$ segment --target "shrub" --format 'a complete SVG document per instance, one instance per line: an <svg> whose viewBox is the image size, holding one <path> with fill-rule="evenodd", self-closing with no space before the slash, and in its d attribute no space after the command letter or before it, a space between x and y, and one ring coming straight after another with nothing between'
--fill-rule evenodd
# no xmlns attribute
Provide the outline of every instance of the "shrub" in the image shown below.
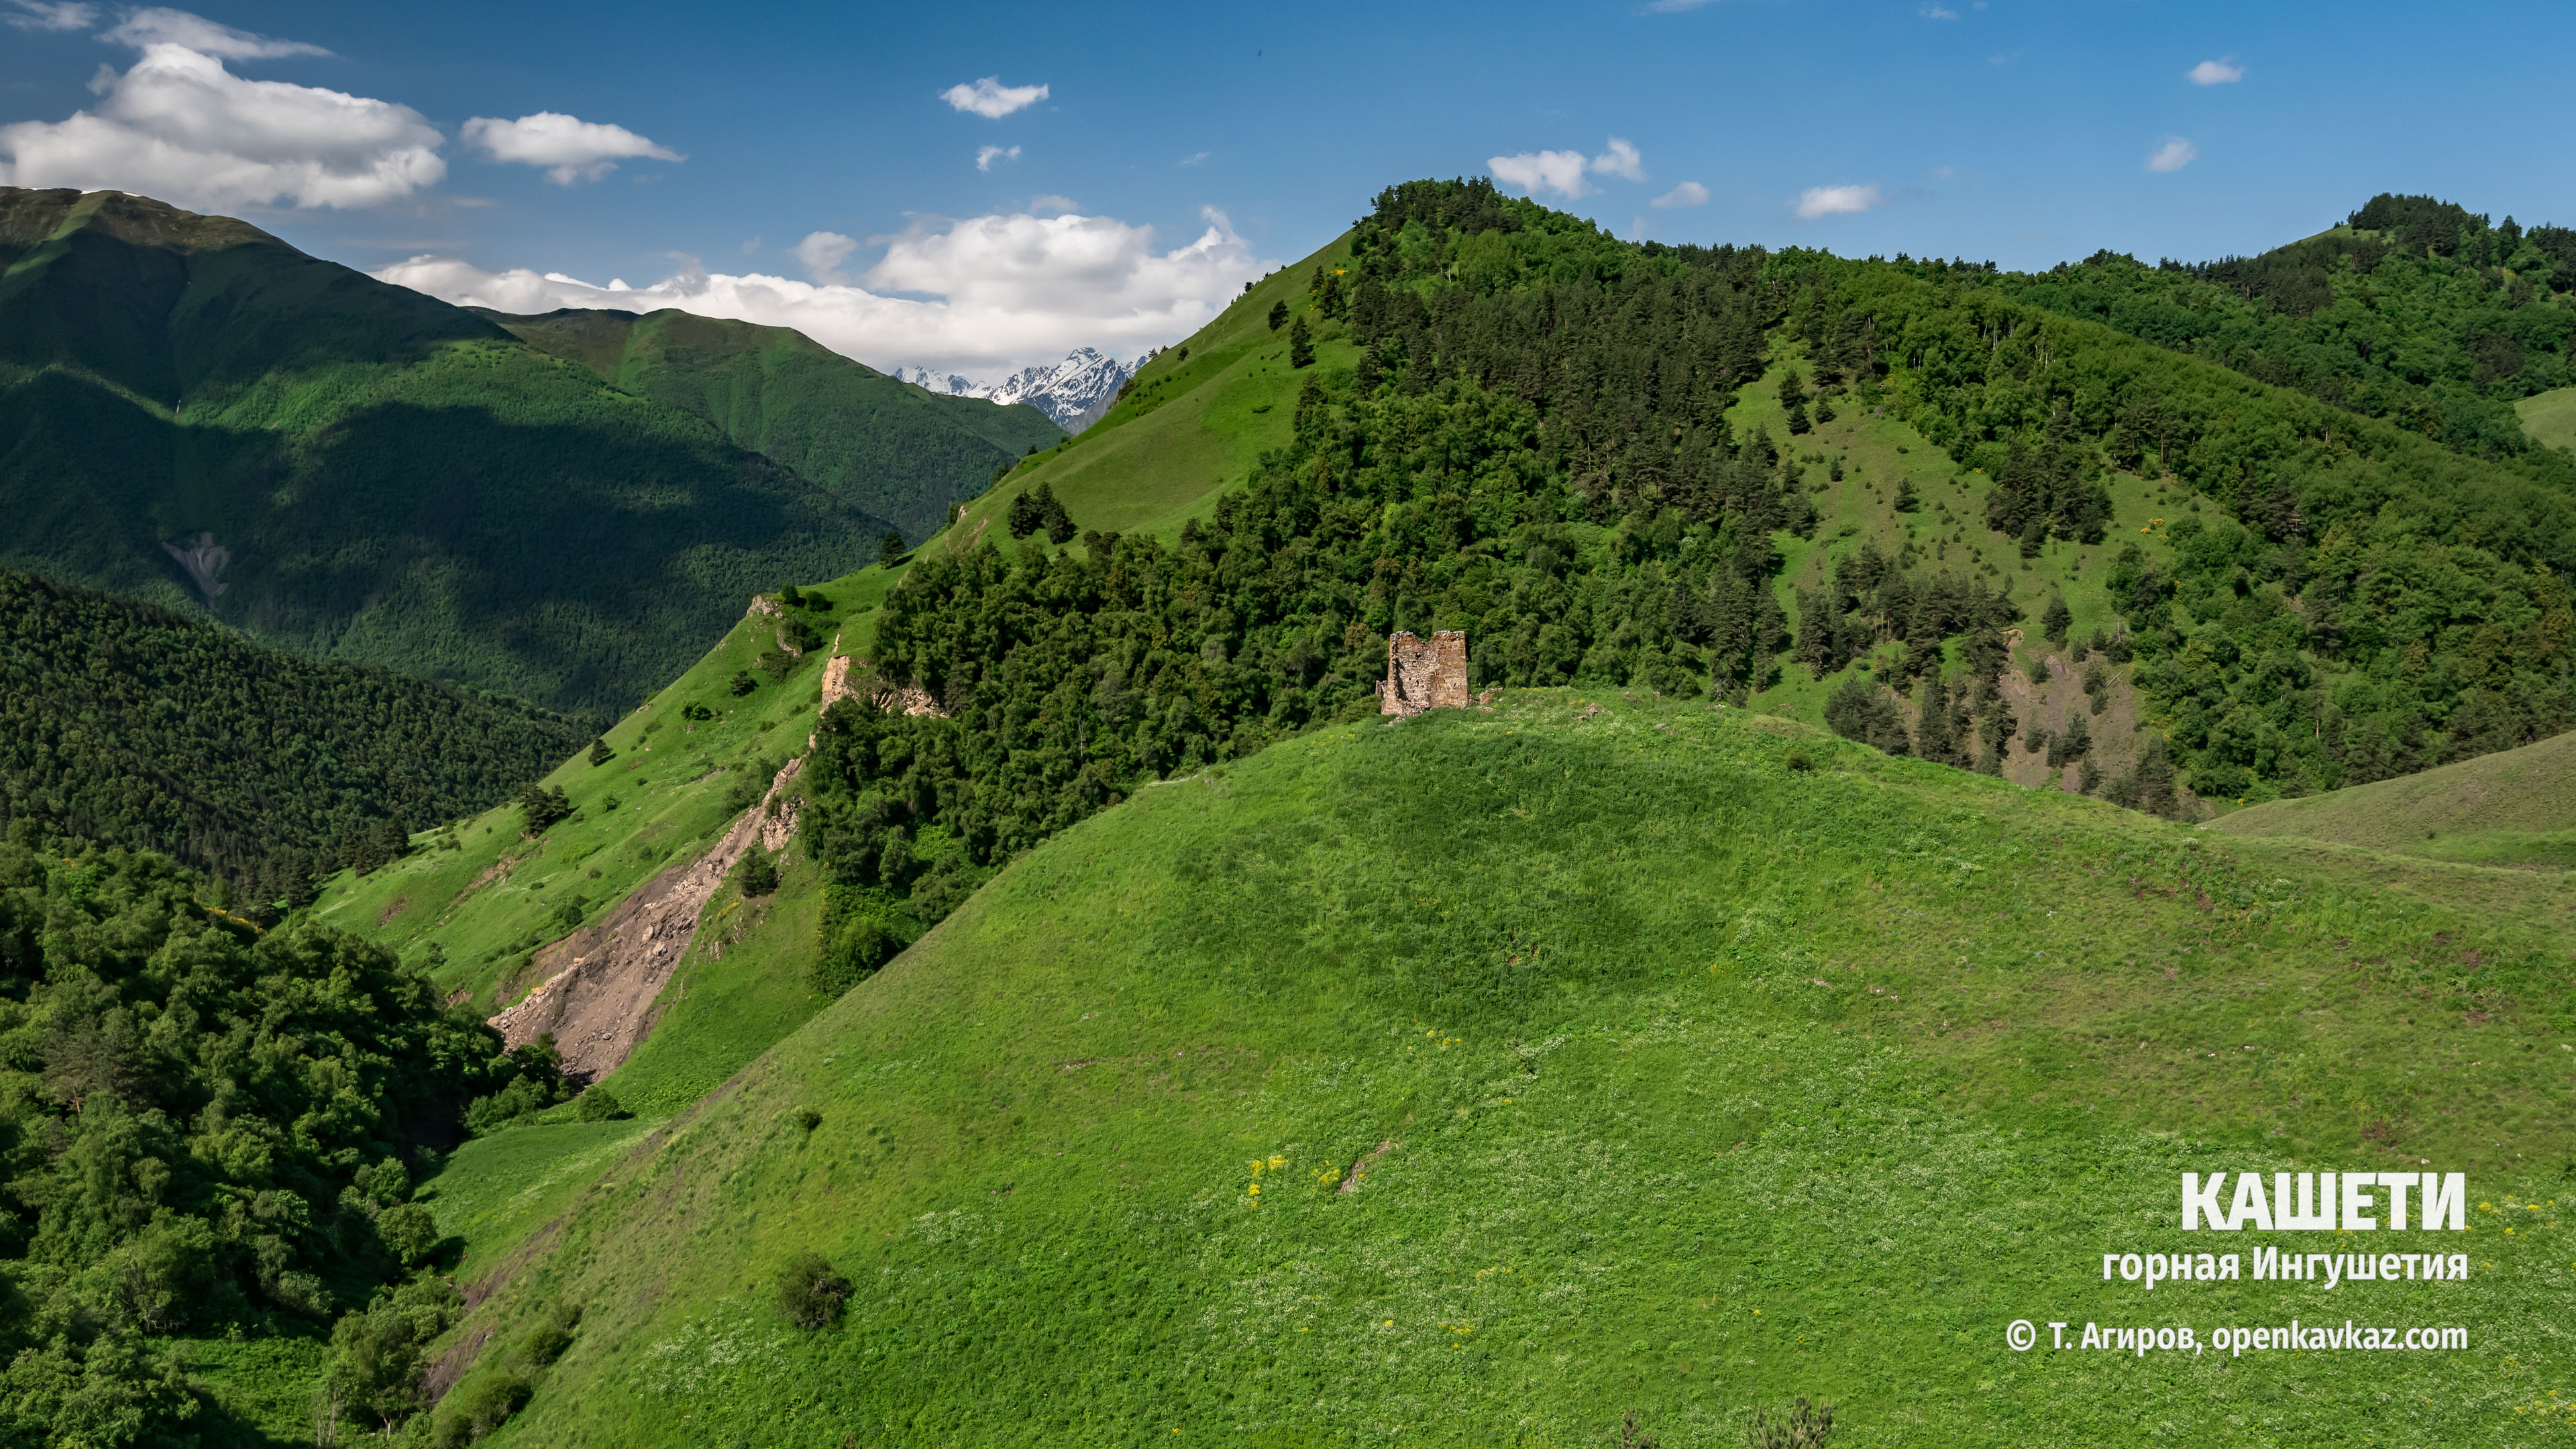
<svg viewBox="0 0 2576 1449"><path fill-rule="evenodd" d="M593 1122L628 1119L633 1115L620 1101L605 1088L594 1086L583 1091L577 1099L576 1110L577 1119L582 1122Z"/></svg>
<svg viewBox="0 0 2576 1449"><path fill-rule="evenodd" d="M376 1219L377 1235L389 1253L407 1268L419 1266L433 1255L440 1237L434 1218L427 1208L419 1204L405 1203L385 1209Z"/></svg>
<svg viewBox="0 0 2576 1449"><path fill-rule="evenodd" d="M526 1379L510 1371L487 1373L451 1394L440 1406L432 1442L447 1449L468 1444L491 1433L528 1402L533 1389Z"/></svg>
<svg viewBox="0 0 2576 1449"><path fill-rule="evenodd" d="M737 867L735 879L740 895L747 899L767 896L775 891L778 881L777 870L766 853L755 843L745 854Z"/></svg>
<svg viewBox="0 0 2576 1449"><path fill-rule="evenodd" d="M576 1306L557 1305L543 1321L521 1339L514 1356L517 1361L532 1369L541 1369L552 1364L571 1343L574 1330L581 1320L582 1310Z"/></svg>
<svg viewBox="0 0 2576 1449"><path fill-rule="evenodd" d="M1746 1433L1746 1449L1817 1449L1826 1444L1833 1422L1833 1408L1830 1404L1814 1405L1801 1396L1790 1407L1773 1411L1756 1411Z"/></svg>
<svg viewBox="0 0 2576 1449"><path fill-rule="evenodd" d="M819 1126L822 1119L819 1113L810 1108L799 1108L792 1116L792 1120L800 1130L809 1134Z"/></svg>
<svg viewBox="0 0 2576 1449"><path fill-rule="evenodd" d="M797 1326L808 1329L822 1329L838 1323L853 1286L848 1279L839 1274L819 1255L808 1252L792 1259L780 1276L778 1301L781 1313Z"/></svg>

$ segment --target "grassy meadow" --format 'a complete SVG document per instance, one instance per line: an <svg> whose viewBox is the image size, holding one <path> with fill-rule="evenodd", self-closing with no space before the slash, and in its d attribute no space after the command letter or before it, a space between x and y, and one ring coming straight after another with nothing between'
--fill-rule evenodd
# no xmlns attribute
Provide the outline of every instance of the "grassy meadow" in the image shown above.
<svg viewBox="0 0 2576 1449"><path fill-rule="evenodd" d="M2514 405L2525 433L2547 446L2576 450L2576 387L2556 389L2522 399Z"/></svg>
<svg viewBox="0 0 2576 1449"><path fill-rule="evenodd" d="M1733 1443L1747 1408L1804 1393L1839 1405L1837 1444L2060 1444L2152 1433L2270 1444L2527 1444L2563 1432L2571 1356L2544 1314L2576 1270L2556 1208L2571 1151L2566 938L2529 899L2501 894L2468 911L2389 886L2383 874L2465 869L2208 832L1869 751L1784 720L1608 692L1526 692L1492 712L1336 728L1135 796L1020 860L938 929L688 1112L650 1129L536 1128L472 1146L431 1186L445 1222L523 1244L463 1332L508 1341L539 1313L579 1303L582 1329L496 1443L524 1444L1160 1443L1255 1433L1268 1442L1615 1443L1623 1413L1667 1444ZM2470 1174L2472 1278L2460 1284L2103 1283L2100 1252L2254 1247L2176 1231L2180 1170L2363 1170L2426 1163ZM2467 1325L2469 1353L2203 1355L2010 1352L2008 1321L2266 1326L2293 1318ZM819 1251L856 1285L838 1328L793 1329L771 1303L782 1262Z"/></svg>

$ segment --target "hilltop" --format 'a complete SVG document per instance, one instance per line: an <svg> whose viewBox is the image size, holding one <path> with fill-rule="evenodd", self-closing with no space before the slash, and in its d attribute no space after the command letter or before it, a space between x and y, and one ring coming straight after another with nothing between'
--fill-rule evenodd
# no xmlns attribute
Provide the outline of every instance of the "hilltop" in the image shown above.
<svg viewBox="0 0 2576 1449"><path fill-rule="evenodd" d="M2404 777L2299 800L2276 802L2228 814L2212 824L2215 829L2246 837L2291 837L2350 845L2400 855L2499 866L2576 870L2576 731L2543 742Z"/></svg>
<svg viewBox="0 0 2576 1449"><path fill-rule="evenodd" d="M246 224L119 193L0 189L0 435L0 500L16 523L0 564L178 607L199 607L269 643L608 716L686 667L753 591L792 577L830 577L873 555L889 522L728 439L703 420L615 389L586 370L528 347L491 320L304 254Z"/></svg>
<svg viewBox="0 0 2576 1449"><path fill-rule="evenodd" d="M1749 1404L1829 1396L1860 1440L2028 1443L2028 1430L2116 1435L2141 1406L2187 1434L2245 1420L2288 1442L2336 1442L2365 1423L2401 1442L2443 1442L2520 1388L2506 1362L2564 1367L2526 1306L2564 1276L2551 1214L2475 1250L2487 1263L2440 1311L2479 1326L2483 1354L2344 1365L2164 1356L2105 1375L1988 1346L2009 1317L2210 1322L2419 1310L2402 1285L2197 1284L2171 1309L2099 1274L2103 1244L2166 1247L2176 1161L2355 1169L2427 1159L2471 1171L2481 1202L2539 1202L2564 1150L2569 1067L2525 1054L2565 948L2518 912L2410 906L2292 857L1700 705L1547 691L1507 695L1498 710L1316 732L1118 804L1021 858L921 942L692 1109L651 1131L523 1128L510 1161L547 1181L543 1211L500 1216L479 1172L431 1184L441 1222L486 1224L471 1273L492 1290L459 1342L500 1344L575 1304L581 1328L550 1369L487 1351L455 1402L516 1374L536 1393L502 1443L687 1443L718 1425L770 1425L753 1439L1125 1442L1313 1424L1312 1437L1611 1439L1624 1411L1670 1443L1722 1436ZM809 1251L857 1284L836 1329L798 1330L773 1307L779 1272ZM2438 1396L2392 1429L2382 1395Z"/></svg>

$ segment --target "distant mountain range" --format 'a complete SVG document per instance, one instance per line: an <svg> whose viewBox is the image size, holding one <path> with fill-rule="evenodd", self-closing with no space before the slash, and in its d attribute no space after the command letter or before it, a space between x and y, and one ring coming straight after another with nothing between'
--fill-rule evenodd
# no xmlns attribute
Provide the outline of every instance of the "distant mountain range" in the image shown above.
<svg viewBox="0 0 2576 1449"><path fill-rule="evenodd" d="M126 193L0 188L0 562L1 566L212 615L273 645L499 692L599 719L613 718L695 658L761 588L842 574L874 556L889 529L916 541L989 485L997 467L1061 436L1039 410L926 397L787 331L657 312L501 317L460 308L309 255L239 220L198 215Z"/></svg>
<svg viewBox="0 0 2576 1449"><path fill-rule="evenodd" d="M922 367L897 368L895 377L936 394L982 398L1003 405L1026 403L1036 407L1069 432L1078 433L1104 413L1122 385L1144 364L1145 357L1126 364L1088 347L1074 349L1060 364L1030 367L994 383L978 383L957 374L937 375Z"/></svg>

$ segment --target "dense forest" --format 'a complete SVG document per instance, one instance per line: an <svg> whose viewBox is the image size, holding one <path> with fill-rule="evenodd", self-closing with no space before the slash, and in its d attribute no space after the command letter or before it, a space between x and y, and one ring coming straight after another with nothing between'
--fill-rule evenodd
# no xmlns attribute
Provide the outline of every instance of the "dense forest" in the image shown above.
<svg viewBox="0 0 2576 1449"><path fill-rule="evenodd" d="M22 574L0 573L0 818L29 821L62 836L175 856L266 902L290 897L313 875L402 853L410 831L480 811L551 768L592 736L587 724L509 701L359 665L311 660L256 644L206 620Z"/></svg>
<svg viewBox="0 0 2576 1449"><path fill-rule="evenodd" d="M2020 298L2026 284L1978 266L1636 244L1472 181L1392 187L1353 232L1350 266L1316 270L1303 306L1272 313L1293 362L1312 364L1316 337L1343 336L1361 351L1354 368L1305 368L1292 441L1176 544L1094 533L1061 553L1031 543L921 558L886 603L874 667L945 702L944 719L835 708L808 780L817 802L817 845L840 881L830 931L845 976L939 916L1002 860L1153 777L1248 753L1286 732L1371 710L1390 631L1466 628L1476 686L1590 683L1739 697L1799 665L1820 678L1874 653L1894 667L1848 678L1828 715L1844 732L1968 768L1994 769L2017 728L1996 682L2012 660L2003 631L2031 615L2004 575L1937 573L1866 549L1841 554L1786 615L1776 539L1814 524L1787 441L1727 429L1728 404L1782 354L1798 363L1781 389L1792 431L1840 404L1890 410L1950 452L1985 491L1985 523L2033 553L2053 538L2106 544L2106 469L2171 473L2204 501L2168 528L2174 560L2160 571L2134 546L2112 554L2107 579L2125 626L2090 642L2133 673L2164 727L2131 775L2090 784L2124 803L2173 809L2176 773L2204 795L2305 793L2520 743L2576 723L2567 571L2576 565L2576 520L2549 456L2459 447Z"/></svg>
<svg viewBox="0 0 2576 1449"><path fill-rule="evenodd" d="M2547 736L2576 724L2576 635L2567 578L2576 565L2576 512L2559 455L2524 449L2493 459L2466 456L2401 425L2370 418L2016 299L2014 288L1980 267L1852 262L1815 252L1773 257L1773 273L1794 289L1792 329L1822 370L1851 369L1864 401L1889 408L1989 480L1988 523L2034 549L2046 538L2080 536L2081 520L2050 512L2110 467L2173 476L2200 500L2168 527L2176 554L2165 573L2125 550L2108 581L2138 658L2134 679L2154 704L2195 790L2207 795L2292 795L2374 780Z"/></svg>
<svg viewBox="0 0 2576 1449"><path fill-rule="evenodd" d="M2015 299L2059 313L2101 321L2125 333L2217 362L2258 380L2297 388L2331 404L2395 423L2478 457L2501 457L2533 451L2512 410L2514 400L2576 383L2576 230L2555 226L2524 228L2508 216L2500 225L2434 198L2382 194L2352 214L2343 227L2258 255L2190 265L2167 260L2150 267L2111 251L2043 273L2000 275L1995 283ZM2576 464L2561 479L2576 486Z"/></svg>
<svg viewBox="0 0 2576 1449"><path fill-rule="evenodd" d="M428 1209L412 1202L412 1187L459 1138L470 1106L529 1080L560 1092L549 1051L504 1055L499 1035L469 1015L446 1013L429 979L363 940L302 922L271 933L201 902L199 881L164 857L111 850L62 857L23 819L0 848L0 1302L0 1444L188 1444L242 1439L167 1353L171 1336L334 1336L333 1399L358 1426L406 1421L419 1409L419 1353L459 1301L430 1271L444 1250Z"/></svg>

